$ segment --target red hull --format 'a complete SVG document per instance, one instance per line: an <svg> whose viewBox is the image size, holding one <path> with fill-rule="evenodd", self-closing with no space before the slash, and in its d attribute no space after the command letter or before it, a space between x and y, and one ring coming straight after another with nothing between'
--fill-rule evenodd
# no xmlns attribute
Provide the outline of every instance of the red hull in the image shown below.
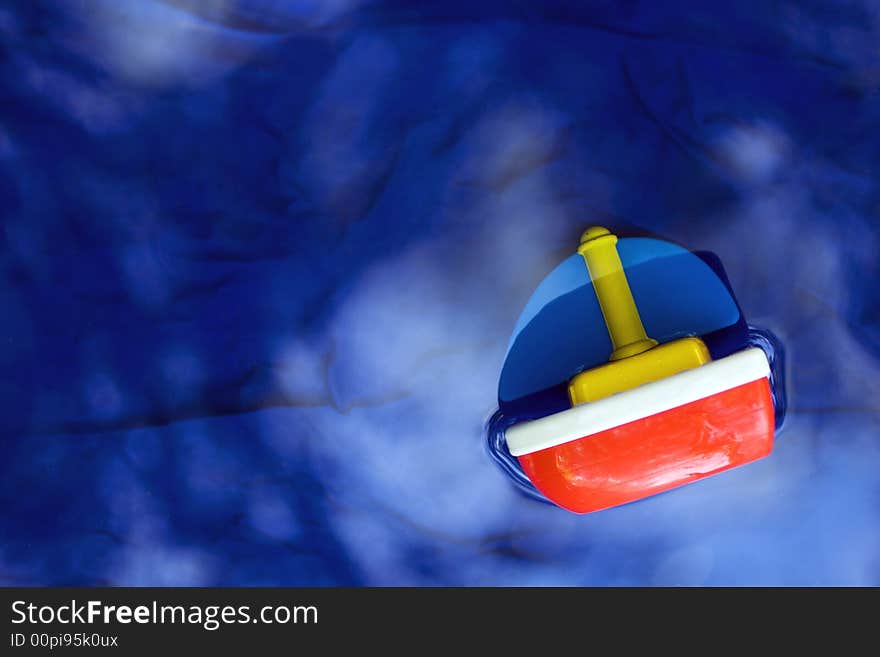
<svg viewBox="0 0 880 657"><path fill-rule="evenodd" d="M764 457L772 451L774 428L774 409L768 380L763 378L708 397L589 436L521 456L519 460L531 481L553 502L575 513L589 513L640 499Z"/></svg>

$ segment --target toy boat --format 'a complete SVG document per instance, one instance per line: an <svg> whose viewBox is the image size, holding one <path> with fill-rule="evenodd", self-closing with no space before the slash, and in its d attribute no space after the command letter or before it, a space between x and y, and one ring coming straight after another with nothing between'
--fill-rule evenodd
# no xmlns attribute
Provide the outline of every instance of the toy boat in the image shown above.
<svg viewBox="0 0 880 657"><path fill-rule="evenodd" d="M577 513L587 513L619 505L674 488L766 456L772 449L774 433L774 405L769 381L770 367L763 349L745 348L713 361L707 345L700 337L688 336L661 343L647 336L617 250L617 237L604 228L596 227L584 231L578 251L583 258L611 341L612 351L608 362L580 372L569 380L567 388L571 407L537 419L517 423L506 430L507 447L536 487L557 505Z"/></svg>

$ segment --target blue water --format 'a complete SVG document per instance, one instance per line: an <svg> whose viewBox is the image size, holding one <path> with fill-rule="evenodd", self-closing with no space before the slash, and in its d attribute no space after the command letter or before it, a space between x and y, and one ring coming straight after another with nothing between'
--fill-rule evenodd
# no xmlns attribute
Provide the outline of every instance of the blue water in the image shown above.
<svg viewBox="0 0 880 657"><path fill-rule="evenodd" d="M0 573L4 584L880 584L880 296L878 151L880 14L874 2L781 2L709 8L705 3L437 2L230 0L199 4L188 0L8 0L0 8ZM664 495L583 518L523 496L486 453L483 429L496 406L499 376L512 328L536 285L572 251L572 241L592 223L626 233L655 235L720 256L745 317L784 343L788 412L772 457Z"/></svg>

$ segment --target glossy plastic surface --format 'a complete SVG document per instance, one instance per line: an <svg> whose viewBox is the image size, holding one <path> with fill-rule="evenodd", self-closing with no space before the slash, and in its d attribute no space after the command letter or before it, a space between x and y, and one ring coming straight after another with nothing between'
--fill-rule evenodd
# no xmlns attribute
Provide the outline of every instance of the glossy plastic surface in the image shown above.
<svg viewBox="0 0 880 657"><path fill-rule="evenodd" d="M584 259L606 324L613 349L610 357L612 361L636 355L658 345L658 341L647 336L637 308L620 258L616 246L619 239L604 227L595 226L584 231L578 251Z"/></svg>
<svg viewBox="0 0 880 657"><path fill-rule="evenodd" d="M577 513L589 513L640 499L764 457L772 450L774 430L774 408L768 379L758 380L673 409L590 436L519 457L524 471L538 489L557 505Z"/></svg>
<svg viewBox="0 0 880 657"><path fill-rule="evenodd" d="M652 381L656 381L686 370L696 368L712 360L705 343L698 338L691 337L678 340L654 347L639 354L605 364L582 372L574 377L569 384L569 397L573 405L595 401L616 393L623 392Z"/></svg>

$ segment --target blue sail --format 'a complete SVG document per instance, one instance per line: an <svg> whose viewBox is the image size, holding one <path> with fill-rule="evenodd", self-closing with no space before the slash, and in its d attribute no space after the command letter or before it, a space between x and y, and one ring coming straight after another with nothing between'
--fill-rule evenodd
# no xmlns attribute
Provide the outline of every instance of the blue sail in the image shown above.
<svg viewBox="0 0 880 657"><path fill-rule="evenodd" d="M516 325L502 371L499 387L500 404L536 395L548 394L555 399L561 386L578 371L607 362L611 346L602 314L582 257L576 254L564 261L543 280L528 302ZM670 242L650 238L635 237L619 239L618 251L647 334L661 342L689 335L718 336L731 327L745 326L740 310L716 259L710 267L711 258L702 257Z"/></svg>

